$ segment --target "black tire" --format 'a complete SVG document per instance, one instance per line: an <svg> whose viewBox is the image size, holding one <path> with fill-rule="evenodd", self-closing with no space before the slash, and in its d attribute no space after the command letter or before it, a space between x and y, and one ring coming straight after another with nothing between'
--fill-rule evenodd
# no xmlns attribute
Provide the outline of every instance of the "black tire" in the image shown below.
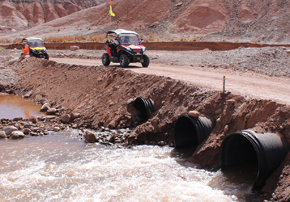
<svg viewBox="0 0 290 202"><path fill-rule="evenodd" d="M123 54L120 56L120 66L123 67L127 67L129 64L129 60L127 55Z"/></svg>
<svg viewBox="0 0 290 202"><path fill-rule="evenodd" d="M44 55L45 60L46 59L49 60L49 56L46 52Z"/></svg>
<svg viewBox="0 0 290 202"><path fill-rule="evenodd" d="M150 62L150 60L148 56L147 55L143 55L143 62L141 63L143 67L148 67Z"/></svg>
<svg viewBox="0 0 290 202"><path fill-rule="evenodd" d="M102 63L104 66L108 66L110 63L109 54L108 53L104 53L102 56Z"/></svg>

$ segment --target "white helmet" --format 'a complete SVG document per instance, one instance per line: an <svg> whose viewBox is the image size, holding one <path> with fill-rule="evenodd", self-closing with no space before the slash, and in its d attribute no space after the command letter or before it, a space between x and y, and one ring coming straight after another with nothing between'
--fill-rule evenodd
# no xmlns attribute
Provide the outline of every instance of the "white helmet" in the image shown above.
<svg viewBox="0 0 290 202"><path fill-rule="evenodd" d="M113 39L112 42L113 44L117 46L118 44L119 46L119 41L117 39Z"/></svg>

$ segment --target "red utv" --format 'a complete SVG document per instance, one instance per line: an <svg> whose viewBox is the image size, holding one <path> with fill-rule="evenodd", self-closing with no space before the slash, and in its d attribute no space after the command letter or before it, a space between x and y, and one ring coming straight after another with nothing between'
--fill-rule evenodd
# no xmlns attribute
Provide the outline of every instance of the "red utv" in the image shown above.
<svg viewBox="0 0 290 202"><path fill-rule="evenodd" d="M141 62L142 66L144 67L148 67L150 62L149 57L145 54L146 52L146 48L142 45L141 44L141 40L139 36L136 32L124 30L122 29L118 29L116 30L112 30L107 32L106 36L107 40L106 42L105 49L107 52L102 55L102 62L104 66L109 66L110 62L119 63L121 67L127 67L130 63Z"/></svg>

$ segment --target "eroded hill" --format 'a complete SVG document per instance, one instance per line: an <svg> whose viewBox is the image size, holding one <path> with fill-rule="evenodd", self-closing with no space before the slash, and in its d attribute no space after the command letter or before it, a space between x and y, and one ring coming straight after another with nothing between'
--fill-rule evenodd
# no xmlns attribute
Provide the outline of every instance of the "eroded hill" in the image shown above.
<svg viewBox="0 0 290 202"><path fill-rule="evenodd" d="M247 41L256 43L259 42L282 42L286 43L289 39L288 33L290 29L288 21L289 17L290 2L283 0L267 0L263 1L253 0L232 1L226 0L190 0L186 1L172 0L163 0L159 1L147 0L113 0L113 12L117 15L113 17L108 16L109 6L108 2L94 6L80 7L84 4L77 4L69 2L57 3L48 3L41 4L37 2L31 3L21 3L15 4L8 2L1 2L0 15L2 30L7 26L14 29L17 27L26 28L37 25L37 27L21 32L10 35L10 37L16 37L32 34L42 37L52 35L57 36L81 34L86 35L103 33L110 29L122 28L137 31L147 37L151 37L151 40L158 38L162 40L187 40ZM88 3L85 5L95 5Z"/></svg>
<svg viewBox="0 0 290 202"><path fill-rule="evenodd" d="M79 11L85 8L91 7L99 4L105 2L101 0L89 1L59 1L61 0L53 1L33 1L27 0L23 1L15 0L13 1L0 1L0 30L9 30L23 28L27 28L39 25L68 15Z"/></svg>

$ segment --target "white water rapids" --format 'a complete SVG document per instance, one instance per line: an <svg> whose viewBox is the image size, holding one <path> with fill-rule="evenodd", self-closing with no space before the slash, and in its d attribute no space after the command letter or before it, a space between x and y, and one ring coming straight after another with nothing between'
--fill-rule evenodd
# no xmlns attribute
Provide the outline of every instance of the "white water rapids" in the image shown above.
<svg viewBox="0 0 290 202"><path fill-rule="evenodd" d="M39 137L30 136L20 140L0 140L0 201L47 201L80 202L109 201L132 202L140 201L147 202L151 201L158 202L176 202L187 201L206 202L251 201L251 185L231 182L220 172L211 172L184 166L177 162L179 157L171 155L174 148L154 146L136 146L131 149L112 146L105 146L97 144L86 144L76 132L63 132L61 133L52 133L47 136Z"/></svg>

